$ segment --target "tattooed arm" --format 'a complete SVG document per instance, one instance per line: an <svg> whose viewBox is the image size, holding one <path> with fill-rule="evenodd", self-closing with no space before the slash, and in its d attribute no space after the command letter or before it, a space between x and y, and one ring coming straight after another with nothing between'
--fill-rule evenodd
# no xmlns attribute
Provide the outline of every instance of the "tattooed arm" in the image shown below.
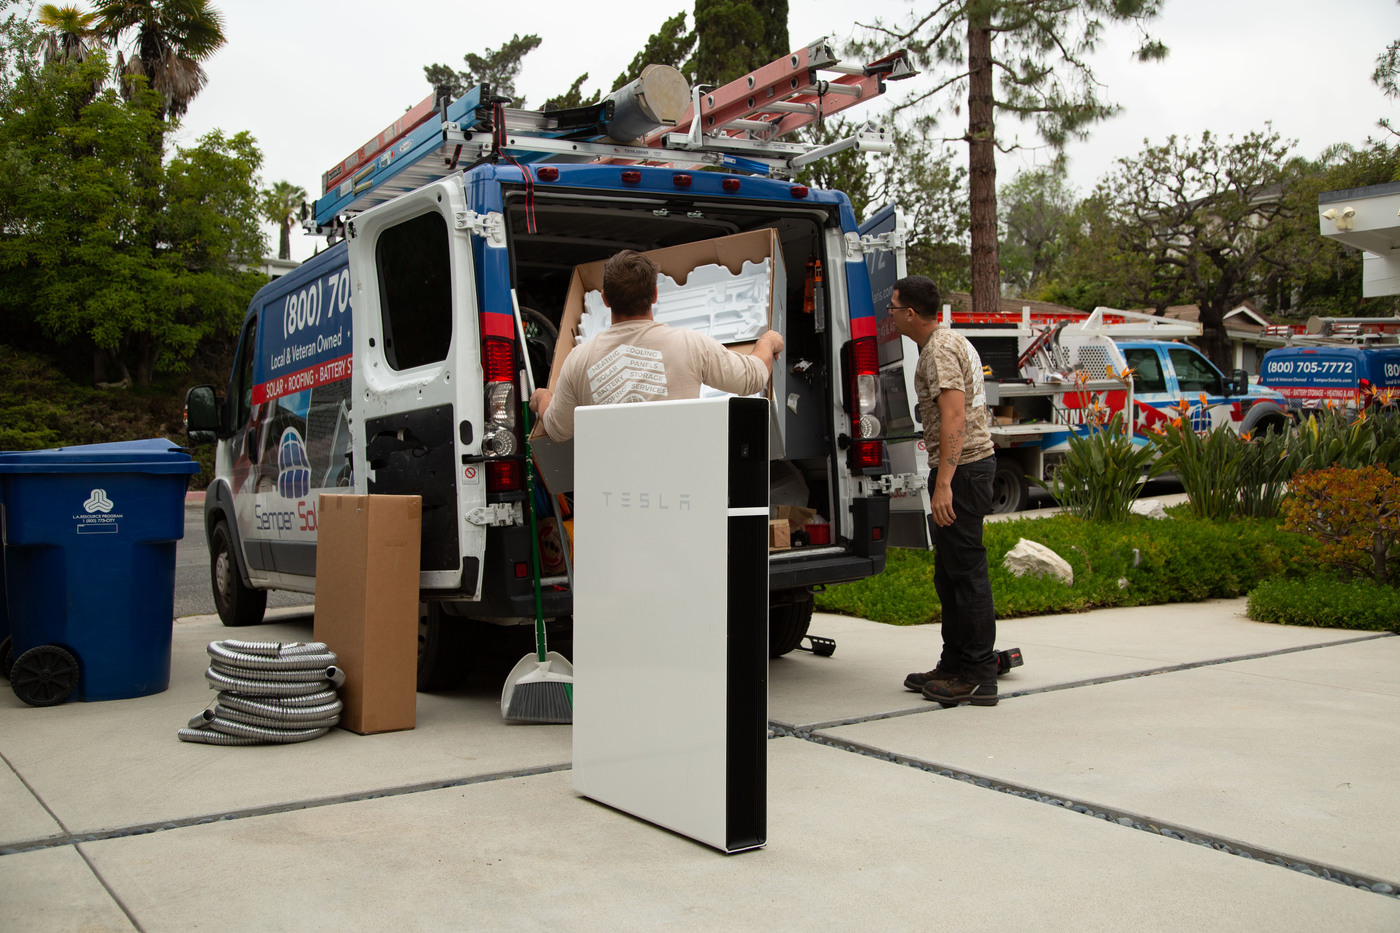
<svg viewBox="0 0 1400 933"><path fill-rule="evenodd" d="M939 460L935 484L931 498L933 519L940 526L950 526L955 518L952 500L951 483L965 444L965 392L944 388L936 398L940 415Z"/></svg>

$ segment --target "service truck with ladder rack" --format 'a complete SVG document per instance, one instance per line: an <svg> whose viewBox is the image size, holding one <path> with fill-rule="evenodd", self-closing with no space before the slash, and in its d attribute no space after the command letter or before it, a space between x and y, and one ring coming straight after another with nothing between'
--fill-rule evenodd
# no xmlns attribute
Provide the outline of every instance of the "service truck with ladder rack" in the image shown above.
<svg viewBox="0 0 1400 933"><path fill-rule="evenodd" d="M1225 425L1236 431L1280 430L1289 422L1284 398L1271 389L1251 385L1243 369L1225 377L1204 355L1183 340L1201 334L1201 325L1144 313L1101 308L1091 312L957 312L945 304L940 324L960 330L976 347L984 365L988 406L994 416L991 432L997 459L993 500L994 513L1018 512L1028 507L1032 479L1046 481L1068 449L1070 436L1094 430L1097 422L1118 413L1137 445L1150 443L1149 429L1179 413L1178 404L1188 402L1193 425L1198 431ZM897 278L904 275L904 227L898 212L888 208L874 214L861 228L873 291L881 382L880 408L896 414L886 420L888 446L895 487L891 502L891 546L918 545L928 491L919 483L902 481L927 465L917 404L911 404L917 347L899 337L885 309ZM1132 373L1128 381L1110 376L1114 374Z"/></svg>
<svg viewBox="0 0 1400 933"><path fill-rule="evenodd" d="M884 567L891 493L919 488L923 464L895 476L885 441L889 422L910 420L879 392L881 379L903 381L898 367L882 366L866 252L890 247L862 234L846 195L793 183L798 168L833 151L889 149L888 138L873 128L821 149L782 139L791 131L883 93L886 82L914 73L903 52L862 66L843 65L822 39L719 89L689 88L676 71L655 66L601 103L570 111L513 110L478 86L457 100L429 99L325 173L326 189L307 224L335 244L253 297L227 388L197 387L186 396L191 442L217 440L216 475L208 490L205 515L216 604L226 625L259 622L269 589L315 592L316 500L323 491L422 496L420 687L447 685L461 670L460 647L469 629L533 619L529 526L523 510L522 360L542 385L550 368L572 271L626 248L648 251L756 234L774 240L786 313L777 321L787 344L772 381L774 500L809 509L827 522L805 545L770 552L770 649L775 657L798 647L811 617L813 588L877 574ZM567 573L545 579L544 615L567 623L572 598ZM618 438L619 456L646 438ZM683 599L686 568L677 566L677 599Z"/></svg>

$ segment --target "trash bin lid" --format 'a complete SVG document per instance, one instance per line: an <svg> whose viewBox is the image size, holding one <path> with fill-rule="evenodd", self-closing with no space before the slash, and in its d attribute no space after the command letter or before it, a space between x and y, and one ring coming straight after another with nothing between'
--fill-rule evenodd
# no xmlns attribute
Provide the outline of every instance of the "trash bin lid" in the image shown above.
<svg viewBox="0 0 1400 933"><path fill-rule="evenodd" d="M0 474L33 473L85 473L134 472L164 474L192 474L200 471L199 464L190 457L188 450L164 438L156 438L100 444L64 447L44 450L0 452Z"/></svg>

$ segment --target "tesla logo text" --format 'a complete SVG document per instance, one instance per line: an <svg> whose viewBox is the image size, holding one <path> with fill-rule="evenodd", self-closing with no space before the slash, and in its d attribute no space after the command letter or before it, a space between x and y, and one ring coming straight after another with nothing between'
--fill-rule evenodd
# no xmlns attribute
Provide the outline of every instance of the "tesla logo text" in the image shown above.
<svg viewBox="0 0 1400 933"><path fill-rule="evenodd" d="M675 509L679 511L690 511L691 503L689 494L682 493L646 492L624 492L602 491L604 508L640 509L647 510L655 509L661 511Z"/></svg>

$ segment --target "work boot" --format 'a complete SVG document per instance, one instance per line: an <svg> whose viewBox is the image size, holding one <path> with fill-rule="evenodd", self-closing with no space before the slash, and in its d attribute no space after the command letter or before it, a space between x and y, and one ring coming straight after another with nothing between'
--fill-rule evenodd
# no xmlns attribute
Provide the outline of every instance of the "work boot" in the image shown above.
<svg viewBox="0 0 1400 933"><path fill-rule="evenodd" d="M926 672L916 672L908 674L904 681L904 685L907 689L917 692L922 691L926 684L938 680L947 680L956 676L950 671L939 666L934 669Z"/></svg>
<svg viewBox="0 0 1400 933"><path fill-rule="evenodd" d="M996 706L998 701L998 690L996 684L971 684L957 677L946 679L929 681L922 689L922 695L927 699L938 702L945 708L950 708L964 702L968 702L975 706Z"/></svg>

